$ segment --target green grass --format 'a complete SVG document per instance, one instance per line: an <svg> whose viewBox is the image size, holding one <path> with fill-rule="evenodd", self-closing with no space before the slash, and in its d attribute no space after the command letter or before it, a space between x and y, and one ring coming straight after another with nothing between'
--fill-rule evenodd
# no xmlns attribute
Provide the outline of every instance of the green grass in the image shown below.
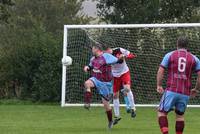
<svg viewBox="0 0 200 134"><path fill-rule="evenodd" d="M156 108L138 108L137 113L137 119L131 119L130 115L126 114L124 109L122 109L122 118L121 122L110 131L107 130L107 122L105 114L103 108L92 108L91 111L87 111L80 107L78 108L60 108L59 106L41 105L0 105L0 134L113 134L160 134L157 122L156 113ZM185 134L199 134L200 118L200 109L194 109L188 109L186 116L186 123ZM172 112L169 117L170 129L170 134L174 134L174 115Z"/></svg>

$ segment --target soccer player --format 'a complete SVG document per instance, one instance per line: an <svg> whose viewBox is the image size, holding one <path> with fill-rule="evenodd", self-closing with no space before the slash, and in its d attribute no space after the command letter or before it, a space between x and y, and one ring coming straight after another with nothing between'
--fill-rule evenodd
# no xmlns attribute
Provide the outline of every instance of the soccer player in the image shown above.
<svg viewBox="0 0 200 134"><path fill-rule="evenodd" d="M108 120L108 127L111 128L112 128L113 124L112 113L112 109L110 106L109 101L109 97L111 93L112 89L112 79L111 64L119 63L123 61L119 59L110 54L106 53L103 52L103 49L101 44L95 44L92 48L93 57L91 58L90 63L89 65L84 67L84 70L85 72L92 71L92 77L88 79L85 83L85 88L86 90L84 95L85 101L85 105L83 106L87 109L89 109L91 101L92 94L91 92L91 88L96 88L99 92L102 98L102 102L106 111Z"/></svg>
<svg viewBox="0 0 200 134"><path fill-rule="evenodd" d="M133 94L131 90L131 79L129 67L127 65L125 59L132 59L136 57L136 55L127 50L123 48L118 48L112 49L108 47L106 51L107 53L111 53L113 55L118 58L123 58L123 62L121 63L116 64L112 65L112 73L114 78L113 87L113 94L114 92L113 101L114 107L115 119L114 124L116 124L121 120L119 106L120 108L119 95L120 89L123 88L121 91L123 92L127 108L128 108L128 110L130 105L130 110L131 116L133 119L136 115L136 110L135 105L134 98Z"/></svg>
<svg viewBox="0 0 200 134"><path fill-rule="evenodd" d="M200 85L200 60L194 55L187 50L188 42L187 38L183 37L179 37L177 41L177 50L167 53L164 57L159 68L157 75L157 92L161 94L163 94L158 110L158 120L162 134L168 134L168 123L167 114L174 108L175 108L176 118L176 124L175 128L176 130L176 134L183 134L184 126L184 113L186 109L189 99L190 95L193 97L195 97L199 91ZM198 76L195 88L191 90L191 79L193 70L194 72L195 70L198 75ZM167 88L164 90L162 86L162 81L164 76L164 72L166 68L168 71Z"/></svg>

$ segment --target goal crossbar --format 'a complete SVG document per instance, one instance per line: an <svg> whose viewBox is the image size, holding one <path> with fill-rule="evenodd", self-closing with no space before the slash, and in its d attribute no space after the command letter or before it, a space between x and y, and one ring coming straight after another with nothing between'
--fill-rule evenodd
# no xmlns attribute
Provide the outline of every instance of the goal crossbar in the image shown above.
<svg viewBox="0 0 200 134"><path fill-rule="evenodd" d="M167 24L109 24L93 25L64 25L65 28L69 29L86 28L168 28L172 27L170 28L186 27L200 27L200 23L169 23Z"/></svg>

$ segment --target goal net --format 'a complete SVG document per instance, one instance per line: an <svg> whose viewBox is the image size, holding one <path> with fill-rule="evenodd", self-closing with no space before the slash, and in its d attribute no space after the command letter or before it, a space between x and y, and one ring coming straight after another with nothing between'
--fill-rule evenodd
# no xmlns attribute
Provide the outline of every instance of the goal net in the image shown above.
<svg viewBox="0 0 200 134"><path fill-rule="evenodd" d="M179 36L186 36L189 40L189 51L198 56L200 56L200 23L195 23L191 24L145 24L111 25L64 25L64 39L63 56L67 55L73 58L73 65L67 67L63 65L62 88L62 95L61 106L79 106L83 104L84 85L84 81L90 77L90 74L84 73L83 70L84 65L88 65L90 59L92 55L91 52L91 47L93 43L97 42L108 45L114 48L117 47L121 47L127 49L133 53L137 54L137 58L127 61L131 73L132 79L132 89L135 97L135 101L138 106L155 106L158 104L161 97L156 91L156 76L157 70L162 59L164 55L168 52L176 49L176 41ZM101 99L96 90L93 90L92 102L97 105L101 103ZM200 106L200 95L195 98L190 100L190 106ZM193 80L193 88L196 80L195 74L194 73ZM164 88L166 84L166 79L165 79L163 84ZM123 105L123 97L121 97L121 102Z"/></svg>

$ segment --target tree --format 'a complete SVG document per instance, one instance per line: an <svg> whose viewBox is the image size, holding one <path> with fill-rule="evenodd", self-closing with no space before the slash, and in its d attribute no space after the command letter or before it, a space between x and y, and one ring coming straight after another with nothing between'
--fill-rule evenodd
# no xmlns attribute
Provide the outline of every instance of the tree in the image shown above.
<svg viewBox="0 0 200 134"><path fill-rule="evenodd" d="M159 7L159 1L157 0L146 1L142 0L125 0L127 1L121 0L99 0L99 2L97 5L98 11L98 15L105 21L109 23L115 24L115 23L119 24L138 23L150 23L154 21L158 15Z"/></svg>
<svg viewBox="0 0 200 134"><path fill-rule="evenodd" d="M63 27L64 24L78 24L90 22L88 18L82 14L78 13L81 9L81 1L69 0L66 1L62 0L50 0L46 1L42 0L33 1L25 0L18 0L14 1L15 4L12 9L9 9L10 14L11 14L7 24L2 24L0 27L1 34L0 35L0 54L0 97L4 97L11 98L15 97L21 99L27 99L35 101L60 101L61 69Z"/></svg>
<svg viewBox="0 0 200 134"><path fill-rule="evenodd" d="M196 16L198 12L196 11L198 10L200 11L199 7L200 5L200 1L196 0L189 1L187 0L161 0L160 3L159 11L159 15L158 22L178 22L182 23L187 22L187 23L198 22L198 21L194 19L194 16Z"/></svg>
<svg viewBox="0 0 200 134"><path fill-rule="evenodd" d="M198 14L197 10L199 11L200 2L197 0L190 1L186 0L153 0L149 1L141 0L125 0L127 1L121 0L99 0L97 5L98 11L98 15L104 20L109 23L116 24L120 24L120 23L124 24L131 23L149 23L170 22L197 22L196 18L192 16L194 16Z"/></svg>
<svg viewBox="0 0 200 134"><path fill-rule="evenodd" d="M0 0L0 22L4 22L8 23L8 20L10 16L10 12L9 11L10 7L14 5L15 4L11 1L13 0Z"/></svg>

